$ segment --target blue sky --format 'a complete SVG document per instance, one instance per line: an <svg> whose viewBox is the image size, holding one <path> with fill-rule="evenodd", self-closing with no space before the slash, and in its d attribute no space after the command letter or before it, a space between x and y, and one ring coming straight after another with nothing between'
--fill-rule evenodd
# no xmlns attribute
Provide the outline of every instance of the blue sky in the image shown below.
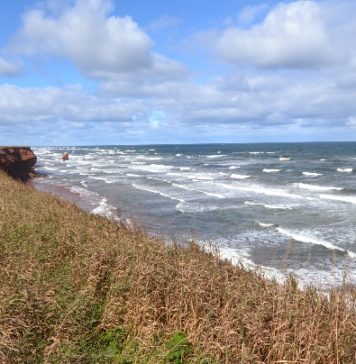
<svg viewBox="0 0 356 364"><path fill-rule="evenodd" d="M331 0L270 1L225 0L217 2L208 0L180 1L153 0L146 2L135 0L126 1L94 0L3 0L0 5L0 145L59 145L244 142L356 140L356 2Z"/></svg>

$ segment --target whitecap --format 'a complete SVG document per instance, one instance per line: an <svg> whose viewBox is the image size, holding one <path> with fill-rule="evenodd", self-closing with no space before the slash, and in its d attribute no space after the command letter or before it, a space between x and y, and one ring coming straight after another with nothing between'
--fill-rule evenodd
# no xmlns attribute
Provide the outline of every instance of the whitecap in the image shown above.
<svg viewBox="0 0 356 364"><path fill-rule="evenodd" d="M288 205L277 204L275 205L270 204L266 204L259 202L255 202L245 201L244 204L252 206L260 206L264 207L268 209L283 209L288 210L293 208L292 206Z"/></svg>
<svg viewBox="0 0 356 364"><path fill-rule="evenodd" d="M229 261L234 265L242 264L244 267L256 270L257 268L260 269L264 276L269 277L267 278L275 279L281 282L285 281L285 275L276 269L270 267L258 266L249 258L249 254L245 251L235 249L227 247L219 247L219 256L221 259L225 259Z"/></svg>
<svg viewBox="0 0 356 364"><path fill-rule="evenodd" d="M280 171L280 169L268 169L266 168L262 170L263 172L268 173L276 173Z"/></svg>
<svg viewBox="0 0 356 364"><path fill-rule="evenodd" d="M271 223L264 223L257 221L257 224L262 227L264 228L269 227L271 227L275 225Z"/></svg>
<svg viewBox="0 0 356 364"><path fill-rule="evenodd" d="M216 176L210 173L204 173L198 172L196 173L187 173L183 175L184 177L195 180L214 180Z"/></svg>
<svg viewBox="0 0 356 364"><path fill-rule="evenodd" d="M245 175L231 174L231 175L230 177L234 179L246 179L250 177L249 175Z"/></svg>
<svg viewBox="0 0 356 364"><path fill-rule="evenodd" d="M299 233L293 232L293 231L278 227L278 228L275 229L280 233L287 236L296 241L302 242L303 243L307 243L324 246L328 249L333 250L337 250L347 254L352 258L356 258L356 253L349 251L334 244L308 235L303 235Z"/></svg>
<svg viewBox="0 0 356 364"><path fill-rule="evenodd" d="M223 154L222 154L219 154L215 155L208 155L205 157L212 159L224 157L228 156Z"/></svg>
<svg viewBox="0 0 356 364"><path fill-rule="evenodd" d="M217 183L217 185L230 189L247 192L249 192L271 196L283 197L290 198L299 199L304 198L304 197L294 194L285 191L285 190L274 188L270 188L261 186L253 185L239 185L233 184Z"/></svg>
<svg viewBox="0 0 356 364"><path fill-rule="evenodd" d="M116 208L108 204L106 199L104 197L99 203L99 205L91 211L91 213L99 215L110 218L114 218L115 216L115 214L111 211L113 210L117 209Z"/></svg>
<svg viewBox="0 0 356 364"><path fill-rule="evenodd" d="M322 199L337 201L349 203L354 204L356 204L356 196L352 196L336 195L325 194L321 194L319 197Z"/></svg>
<svg viewBox="0 0 356 364"><path fill-rule="evenodd" d="M181 202L185 202L185 200L181 198L176 197L171 195L169 195L161 191L150 188L149 187L136 184L132 184L133 187L140 190L146 191L152 193L161 195L163 197L173 200Z"/></svg>
<svg viewBox="0 0 356 364"><path fill-rule="evenodd" d="M241 168L237 166L229 166L228 169L232 170Z"/></svg>
<svg viewBox="0 0 356 364"><path fill-rule="evenodd" d="M144 156L139 156L135 159L142 160L153 161L157 160L161 160L163 159L162 157L158 157Z"/></svg>
<svg viewBox="0 0 356 364"><path fill-rule="evenodd" d="M176 184L178 183L173 183L172 186L179 188L184 189L189 191L202 193L212 197L215 197L221 199L225 198L225 196L221 194L215 193L210 192L197 189L188 187L184 185Z"/></svg>
<svg viewBox="0 0 356 364"><path fill-rule="evenodd" d="M306 176L313 177L321 176L323 174L312 172L302 172L302 174Z"/></svg>
<svg viewBox="0 0 356 364"><path fill-rule="evenodd" d="M280 157L279 160L282 161L288 161L292 158L288 157Z"/></svg>
<svg viewBox="0 0 356 364"><path fill-rule="evenodd" d="M169 171L173 169L174 168L173 166L156 164L151 164L147 165L144 165L130 166L130 168L144 171L154 173L160 173Z"/></svg>
<svg viewBox="0 0 356 364"><path fill-rule="evenodd" d="M334 190L339 191L344 189L340 187L326 186L322 186L309 184L301 183L295 183L292 185L298 188L313 191L329 191Z"/></svg>
<svg viewBox="0 0 356 364"><path fill-rule="evenodd" d="M200 204L196 203L189 202L183 201L185 202L180 202L176 205L176 209L182 213L198 213L202 212L211 211L218 209L218 208L219 207L210 205L211 206L204 206Z"/></svg>
<svg viewBox="0 0 356 364"><path fill-rule="evenodd" d="M352 173L353 171L353 169L351 168L337 168L337 171L341 173Z"/></svg>

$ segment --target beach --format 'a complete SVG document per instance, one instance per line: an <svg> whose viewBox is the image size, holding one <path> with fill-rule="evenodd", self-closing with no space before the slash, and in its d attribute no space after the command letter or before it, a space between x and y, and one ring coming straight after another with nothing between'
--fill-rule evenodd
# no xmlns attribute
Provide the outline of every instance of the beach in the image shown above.
<svg viewBox="0 0 356 364"><path fill-rule="evenodd" d="M36 189L51 190L74 197L87 211L122 220L132 219L152 235L162 236L168 241L186 242L193 238L202 245L211 244L218 245L224 257L251 267L261 267L266 274L281 279L290 273L296 276L301 286L310 284L326 290L347 283L356 284L356 200L355 179L356 143L267 143L263 144L236 144L141 146L108 146L53 148L35 148L39 159L38 168L47 174L48 178L35 181ZM70 156L68 161L62 163L61 156L66 151Z"/></svg>

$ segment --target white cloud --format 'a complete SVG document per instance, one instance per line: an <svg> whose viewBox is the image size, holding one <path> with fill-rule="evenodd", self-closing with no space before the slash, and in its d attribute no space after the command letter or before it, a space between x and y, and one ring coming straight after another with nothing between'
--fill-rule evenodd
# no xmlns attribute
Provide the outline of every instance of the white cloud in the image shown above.
<svg viewBox="0 0 356 364"><path fill-rule="evenodd" d="M10 62L0 56L0 76L15 76L19 74L21 70L21 69L20 65L13 63Z"/></svg>
<svg viewBox="0 0 356 364"><path fill-rule="evenodd" d="M241 63L263 67L275 67L300 68L313 67L334 62L336 55L330 43L323 17L319 4L313 1L297 1L287 4L280 4L270 11L262 23L243 29L232 27L228 29L217 39L216 48L220 56L225 60L232 63Z"/></svg>
<svg viewBox="0 0 356 364"><path fill-rule="evenodd" d="M137 100L127 100L122 103L120 99L112 98L108 99L97 95L92 95L84 91L80 86L74 85L63 88L50 87L36 88L23 88L5 84L0 86L0 111L1 117L0 124L7 123L16 123L40 121L45 123L57 120L68 120L72 122L99 122L108 121L123 122L131 120L131 116L134 111L139 112L142 108L141 102Z"/></svg>
<svg viewBox="0 0 356 364"><path fill-rule="evenodd" d="M25 88L0 84L0 143L19 138L36 142L41 134L47 135L48 144L57 142L56 135L61 135L61 142L75 144L75 139L89 144L135 142L191 142L208 140L217 141L214 137L241 141L242 135L258 136L262 141L265 135L298 139L318 139L319 135L340 136L347 139L354 138L356 107L356 49L352 34L356 27L356 21L351 10L356 8L352 3L339 5L336 1L321 2L301 1L280 5L270 11L262 22L246 29L231 28L222 33L218 29L201 33L201 38L211 47L217 39L221 55L234 65L244 63L251 67L230 67L226 70L212 67L218 75L192 80L192 74L180 63L153 51L152 42L139 26L129 17L122 18L110 15L110 3L103 0L78 1L75 6L60 6L60 0L52 0L53 13L35 10L25 13L23 26L17 36L17 46L29 54L42 55L43 53L70 58L84 74L99 81L97 91L93 93L80 86ZM206 59L200 60L204 73L212 64ZM281 70L270 69L273 67L288 68ZM222 40L232 42L228 47ZM326 64L330 67L317 67ZM120 60L121 52L125 53Z"/></svg>
<svg viewBox="0 0 356 364"><path fill-rule="evenodd" d="M238 17L238 21L243 25L249 24L255 21L255 19L263 13L265 12L268 7L267 4L260 4L256 5L249 5L245 7L239 12Z"/></svg>
<svg viewBox="0 0 356 364"><path fill-rule="evenodd" d="M44 10L31 10L23 15L23 24L17 35L15 42L15 47L18 52L30 54L39 54L46 53L69 58L86 74L95 76L99 74L133 72L139 69L149 68L154 60L151 51L152 41L130 16L121 17L110 15L112 10L112 3L106 0L77 0L73 7L64 7L61 12L58 11L54 14Z"/></svg>

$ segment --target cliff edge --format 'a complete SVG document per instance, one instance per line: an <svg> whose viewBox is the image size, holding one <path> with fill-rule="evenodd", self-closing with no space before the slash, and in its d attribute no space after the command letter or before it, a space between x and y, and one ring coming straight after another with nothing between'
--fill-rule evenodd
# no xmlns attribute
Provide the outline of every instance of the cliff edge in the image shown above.
<svg viewBox="0 0 356 364"><path fill-rule="evenodd" d="M26 181L34 176L34 167L36 163L37 158L33 151L28 147L0 147L0 170L4 171L9 175L14 178L22 181Z"/></svg>

